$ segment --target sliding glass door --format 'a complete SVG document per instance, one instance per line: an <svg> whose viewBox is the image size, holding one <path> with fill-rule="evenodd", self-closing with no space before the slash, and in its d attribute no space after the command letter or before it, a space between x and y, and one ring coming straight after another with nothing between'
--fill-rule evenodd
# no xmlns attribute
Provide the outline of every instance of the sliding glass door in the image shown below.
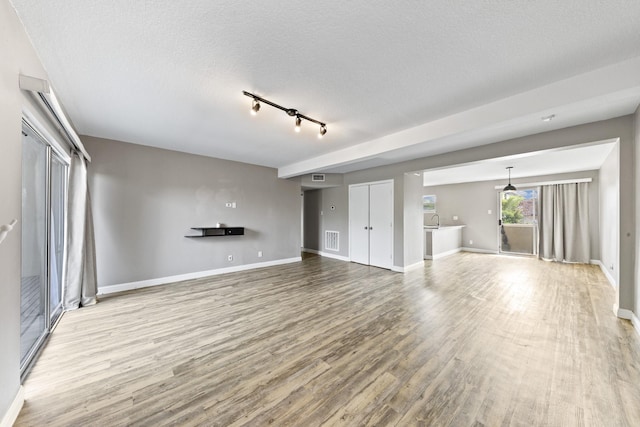
<svg viewBox="0 0 640 427"><path fill-rule="evenodd" d="M508 253L526 255L537 255L538 239L538 188L530 188L515 191L505 192L499 192L499 201L500 217L498 229L499 241L499 251L502 253Z"/></svg>
<svg viewBox="0 0 640 427"><path fill-rule="evenodd" d="M62 311L62 286L65 234L64 223L68 165L62 158L35 129L26 122L23 122L22 137L23 144L22 167L22 216L21 315L21 371L24 372Z"/></svg>
<svg viewBox="0 0 640 427"><path fill-rule="evenodd" d="M47 303L46 298L47 278L46 215L47 191L47 145L37 137L31 129L23 124L22 175L22 216L21 315L21 365L25 364L30 355L44 336L47 326Z"/></svg>

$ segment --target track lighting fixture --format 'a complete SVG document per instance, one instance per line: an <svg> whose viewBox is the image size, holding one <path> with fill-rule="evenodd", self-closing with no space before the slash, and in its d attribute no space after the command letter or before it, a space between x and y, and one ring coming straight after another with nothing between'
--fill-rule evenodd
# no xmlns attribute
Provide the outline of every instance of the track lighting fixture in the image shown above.
<svg viewBox="0 0 640 427"><path fill-rule="evenodd" d="M318 138L322 138L326 133L327 132L326 125L321 125L320 128L318 136Z"/></svg>
<svg viewBox="0 0 640 427"><path fill-rule="evenodd" d="M294 108L286 108L279 105L259 96L243 90L243 94L253 99L251 110L251 114L254 115L258 112L262 103L266 104L283 111L288 115L295 118L295 131L300 133L302 119L318 124L320 127L318 137L321 138L327 133L326 123L324 123L304 115Z"/></svg>
<svg viewBox="0 0 640 427"><path fill-rule="evenodd" d="M508 185L504 187L503 192L514 192L517 190L516 187L511 184L510 179L510 172L513 167L511 166L510 166L506 168L508 170L509 174L509 178Z"/></svg>
<svg viewBox="0 0 640 427"><path fill-rule="evenodd" d="M252 115L256 115L260 108L260 104L258 100L254 98L252 104L251 113Z"/></svg>

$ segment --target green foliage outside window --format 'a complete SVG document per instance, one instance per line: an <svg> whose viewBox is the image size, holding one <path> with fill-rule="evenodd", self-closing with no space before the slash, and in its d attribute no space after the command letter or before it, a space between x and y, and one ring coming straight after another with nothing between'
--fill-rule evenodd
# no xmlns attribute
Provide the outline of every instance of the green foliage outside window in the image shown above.
<svg viewBox="0 0 640 427"><path fill-rule="evenodd" d="M522 209L521 204L525 197L518 195L508 195L502 198L502 219L503 223L510 224L520 224L524 216Z"/></svg>

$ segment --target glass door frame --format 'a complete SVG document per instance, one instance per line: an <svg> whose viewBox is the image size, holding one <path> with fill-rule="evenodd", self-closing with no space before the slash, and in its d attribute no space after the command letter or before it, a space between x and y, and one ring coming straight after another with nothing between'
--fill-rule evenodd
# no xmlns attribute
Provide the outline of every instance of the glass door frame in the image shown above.
<svg viewBox="0 0 640 427"><path fill-rule="evenodd" d="M66 273L66 266L64 260L66 256L67 197L68 193L70 156L62 149L60 145L31 114L24 112L22 119L22 125L23 139L31 134L35 141L45 147L45 188L44 195L45 199L43 232L44 236L43 242L44 246L43 275L44 284L39 285L44 295L41 295L44 307L44 329L25 354L20 356L20 368L21 380L26 376L42 346L62 315L63 287L60 287L59 301L55 307L51 307L52 265L51 251L56 249L51 247L52 243L51 233L53 220L52 201L52 184L53 180L52 173L52 165L55 160L64 167L63 176L64 181L62 187L63 191L62 200L58 201L62 207L63 212L62 218L58 218L61 222L60 236L63 240L63 247L61 269L57 279L62 284ZM21 260L23 266L26 260ZM20 301L22 305L22 293Z"/></svg>
<svg viewBox="0 0 640 427"><path fill-rule="evenodd" d="M538 256L539 228L539 202L540 186L529 186L514 192L518 192L530 190L536 190L537 196L535 199L533 212L535 216L532 229L532 244L531 253L503 250L502 246L503 244L503 235L502 237L503 223L502 200L505 192L501 190L497 190L497 209L498 217L497 238L498 252L499 254L510 255L529 256L536 257Z"/></svg>

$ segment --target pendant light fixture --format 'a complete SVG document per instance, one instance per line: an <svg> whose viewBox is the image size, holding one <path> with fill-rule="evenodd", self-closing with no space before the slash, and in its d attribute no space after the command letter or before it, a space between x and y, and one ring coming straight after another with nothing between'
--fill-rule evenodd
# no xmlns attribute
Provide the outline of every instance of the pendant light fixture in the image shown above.
<svg viewBox="0 0 640 427"><path fill-rule="evenodd" d="M506 168L508 170L509 176L508 185L504 187L503 192L513 192L517 190L516 187L511 184L510 177L510 173L513 166L510 166Z"/></svg>
<svg viewBox="0 0 640 427"><path fill-rule="evenodd" d="M320 126L318 136L318 138L322 138L327 132L327 127L326 123L314 119L308 116L301 114L296 108L286 108L266 99L252 93L243 90L243 94L248 97L252 98L251 114L256 115L260 109L260 102L281 110L291 117L295 117L295 132L300 132L301 128L301 123L303 119L316 124Z"/></svg>

